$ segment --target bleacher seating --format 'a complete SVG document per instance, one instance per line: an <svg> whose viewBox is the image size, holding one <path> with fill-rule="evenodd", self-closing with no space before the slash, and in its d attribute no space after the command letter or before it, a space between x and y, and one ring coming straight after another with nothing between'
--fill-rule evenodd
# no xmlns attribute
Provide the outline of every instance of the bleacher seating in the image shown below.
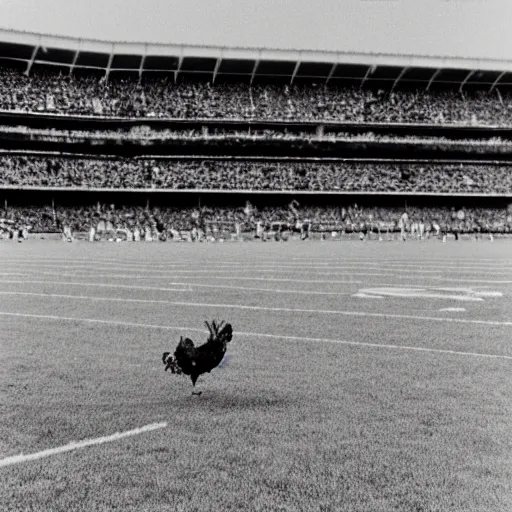
<svg viewBox="0 0 512 512"><path fill-rule="evenodd" d="M299 85L256 85L251 87L242 83L213 85L207 82L181 81L174 83L173 77L133 79L100 79L96 76L66 75L49 71L33 72L28 76L18 70L0 69L0 109L27 112L43 112L82 115L171 118L188 119L287 120L291 121L320 120L328 121L420 123L511 126L512 95L504 92L500 94L481 91L461 93L457 91L429 92L423 90L396 90L390 93L372 89L325 86L321 84Z"/></svg>
<svg viewBox="0 0 512 512"><path fill-rule="evenodd" d="M0 155L0 186L28 186L76 188L153 189L245 190L264 191L292 190L305 191L447 193L492 194L512 194L512 168L507 165L444 164L434 163L409 164L346 162L331 163L284 161L214 160L98 159L19 156Z"/></svg>

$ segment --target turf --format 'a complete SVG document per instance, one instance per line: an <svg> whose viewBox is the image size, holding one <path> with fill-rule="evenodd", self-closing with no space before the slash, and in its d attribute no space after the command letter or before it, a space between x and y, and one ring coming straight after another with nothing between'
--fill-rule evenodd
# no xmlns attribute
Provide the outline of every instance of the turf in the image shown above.
<svg viewBox="0 0 512 512"><path fill-rule="evenodd" d="M512 242L504 240L493 242L386 242L171 244L72 244L32 240L22 244L3 242L0 246L0 319L0 460L21 453L27 454L133 429L157 422L167 422L167 427L120 440L1 468L0 509L8 511L195 511L224 510L273 511L512 511L512 343ZM165 373L160 353L174 349L181 333L202 342L203 320L215 318L231 321L236 332L223 365L199 380L200 397L193 396L189 379ZM417 289L460 297L353 297L359 290L384 287ZM479 300L462 300L481 291L494 293ZM440 311L448 307L464 307L465 311Z"/></svg>

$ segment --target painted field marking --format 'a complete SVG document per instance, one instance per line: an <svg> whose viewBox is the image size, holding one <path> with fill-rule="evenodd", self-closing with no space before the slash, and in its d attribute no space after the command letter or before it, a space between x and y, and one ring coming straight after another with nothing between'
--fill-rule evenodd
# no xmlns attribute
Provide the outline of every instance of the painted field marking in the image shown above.
<svg viewBox="0 0 512 512"><path fill-rule="evenodd" d="M457 292L467 290L472 290L481 289L480 293L484 293L486 288L490 287L487 285L475 285L470 287L472 288L461 286L447 287L438 285L434 286L430 285L426 285L422 283L420 286L424 289L439 290L452 291ZM419 285L411 283L410 284L402 283L374 283L371 287L385 287L408 288L413 288ZM504 295L502 292L491 292L495 297L494 293L498 293L500 297Z"/></svg>
<svg viewBox="0 0 512 512"><path fill-rule="evenodd" d="M365 268L383 269L388 267L397 268L407 267L416 268L420 266L424 268L432 267L436 269L456 270L461 269L468 271L475 269L481 269L487 271L503 271L512 270L512 265L499 263L491 264L482 264L482 261L468 263L460 262L430 262L423 260L398 262L372 259L372 260L357 259L353 261L341 258L330 262L316 262L309 259L299 262L286 260L281 261L275 259L269 260L259 259L256 266L267 268L298 268L302 267L323 269L360 267L362 265L370 265ZM132 261L108 260L97 260L93 259L81 260L74 259L48 260L36 260L2 259L2 264L11 265L61 267L63 263L67 266L89 268L93 265L109 267L137 267L161 268L190 267L192 263L201 266L205 263L201 260L194 262L184 260L172 260L172 263L152 263ZM235 260L236 261L224 260L220 263L209 262L209 265L217 267L231 267L235 266L250 267L245 261Z"/></svg>
<svg viewBox="0 0 512 512"><path fill-rule="evenodd" d="M178 283L169 283L180 286L218 288L274 292L279 293L305 293L328 295L350 295L350 292L332 292L301 290L289 290L210 284L182 282ZM92 277L105 277L115 279L146 280L161 280L162 276L150 277L143 275L96 273L92 276L88 274L83 276L72 273L44 272L35 272L36 275L47 275L63 277L77 277L81 278ZM485 288L489 286L455 287L445 287L426 285L421 283L422 289L472 293L473 295L483 297L502 297L504 293L497 291L490 291L484 290L476 291L475 288ZM228 279L235 280L254 280L263 282L268 281L288 281L304 283L313 283L356 284L363 284L361 280L328 280L314 281L305 279L295 280L271 278L245 277L236 276ZM71 283L59 281L25 280L21 281L13 280L0 280L0 283L43 283L48 284L93 285L93 283L85 283L77 282ZM225 281L227 278L220 276L176 276L172 275L168 278L179 278L183 280L203 280L208 279ZM376 283L371 287L410 288L418 287L416 284L394 283ZM21 272L0 273L0 275L11 276L25 276L28 274ZM360 293L353 296L377 298L370 293ZM106 283L98 283L98 286L107 286ZM118 285L112 284L107 285L113 287Z"/></svg>
<svg viewBox="0 0 512 512"><path fill-rule="evenodd" d="M500 359L512 360L512 356L458 351L421 347L404 346L387 344L380 344L365 342L359 342L327 338L319 338L282 335L251 332L235 331L234 335L260 338L281 339L295 341L330 343L343 345L404 350L467 356ZM19 313L0 312L0 315L18 317L60 321L82 322L87 323L97 323L105 325L112 325L145 329L151 329L198 332L206 334L206 330L202 329L180 326L145 324L119 321L84 318L63 317L52 315L42 315Z"/></svg>
<svg viewBox="0 0 512 512"><path fill-rule="evenodd" d="M412 259L412 255L409 257L402 258L398 257L384 258L378 260L385 263L406 264L413 264L418 261L434 264L441 262L448 264L457 265L460 263L479 263L484 262L499 265L512 265L512 258L479 258L457 257L456 263L453 256ZM287 262L291 261L313 263L350 262L375 262L375 258L362 255L360 256L349 256L345 253L339 253L339 255L331 257L297 256L289 256L281 257L280 253L272 256L257 255L259 260L273 262L282 260ZM49 257L45 256L29 257L26 255L17 255L17 258L5 258L4 261L26 261L30 262L45 261L63 261L68 262L71 257ZM86 257L77 257L73 256L71 260L88 262L93 261L112 263L112 258ZM122 262L146 265L152 265L144 259L131 259L121 259ZM186 263L190 261L189 259L179 259L172 259L176 263ZM124 252L115 256L126 256ZM171 253L163 253L176 256L175 252ZM266 245L265 250L272 246ZM166 263L160 263L157 265L166 265ZM112 245L112 247L120 247L118 246ZM226 260L231 262L234 260Z"/></svg>
<svg viewBox="0 0 512 512"><path fill-rule="evenodd" d="M231 271L225 270L219 271L215 269L197 271L192 270L182 271L174 271L170 273L162 273L153 272L154 276L139 274L135 275L123 274L117 274L109 272L99 272L91 269L87 270L56 272L37 270L32 270L20 272L12 272L0 273L0 275L22 275L31 276L46 275L66 277L81 277L83 278L92 277L127 278L147 279L194 278L204 279L207 278L216 279L267 280L287 280L299 282L303 282L303 279L267 278L262 278L247 276L232 276L233 272L250 272L249 270L245 271L239 271L235 270ZM268 275L284 273L285 274L294 273L311 275L313 277L316 275L323 275L366 276L370 275L377 276L389 277L389 273L370 274L365 272L356 273L348 272L341 272L313 274L305 271L297 272L281 272L283 271L270 272L254 270L255 273L267 273ZM216 275L197 276L197 274L214 274L229 274L229 277ZM355 282L353 281L330 281L323 280L315 282ZM308 280L311 283L316 281ZM125 271L127 269L118 269ZM193 274L191 277L187 274Z"/></svg>
<svg viewBox="0 0 512 512"><path fill-rule="evenodd" d="M131 430L123 432L117 432L111 435L92 439L88 439L80 441L72 441L66 445L29 454L21 454L0 459L0 467L5 467L11 465L29 461L36 460L54 455L105 443L119 440L127 437L141 434L163 428L168 426L167 422L161 422L147 425Z"/></svg>
<svg viewBox="0 0 512 512"><path fill-rule="evenodd" d="M180 307L211 308L223 308L244 310L278 312L293 313L306 313L362 317L370 317L390 319L402 319L445 322L503 326L512 326L512 321L500 321L488 320L466 319L443 317L437 317L413 315L342 310L333 310L294 308L255 306L236 304L208 303L183 302L179 301L154 301ZM145 299L133 299L83 296L59 294L36 294L32 292L10 292L8 291L1 294L20 294L35 295L43 297L50 297L83 300L111 301L124 302L149 302ZM17 315L14 313L0 312L0 314L9 315Z"/></svg>
<svg viewBox="0 0 512 512"><path fill-rule="evenodd" d="M459 307L446 307L448 308L443 308L439 309L439 311L444 312L465 312L466 310L465 308Z"/></svg>
<svg viewBox="0 0 512 512"><path fill-rule="evenodd" d="M149 287L133 285L124 285L105 283L93 283L73 282L38 280L25 280L0 280L0 283L21 283L44 284L98 286L111 287L130 288L151 289L167 291L176 291L168 288ZM231 277L229 278L217 276L212 276L211 279L234 280L251 281L274 282L287 282L310 283L353 284L361 284L363 281L353 280L310 280L296 279L274 278L242 277ZM191 276L184 276L183 279L200 279L204 281L205 277ZM183 286L190 283L181 283L171 282L170 285ZM131 280L132 276L123 276L123 277ZM64 277L72 277L69 274ZM85 278L94 276L82 276ZM192 283L191 286L197 286Z"/></svg>
<svg viewBox="0 0 512 512"><path fill-rule="evenodd" d="M244 272L284 274L306 274L311 275L311 270L306 269L302 270L272 270L274 271L259 269L256 266L243 269L231 268L227 268L218 269L213 266L205 271L201 265L201 269L173 269L171 273L157 272L153 272L159 276L180 274L211 274L211 273L232 275L233 272L242 273ZM389 276L389 272L383 273L379 273L361 272L359 268L357 272L327 272L317 274L319 275L329 275L380 276ZM74 268L70 266L64 266L54 265L58 268L61 268L68 272L72 272L75 276L78 270L81 274L88 273L96 274L98 270L90 267L78 266ZM39 275L43 272L35 269L30 271ZM130 269L124 268L119 270L127 271ZM440 276L440 271L435 273ZM117 269L108 269L112 271ZM58 274L62 275L63 271ZM141 269L137 268L138 272Z"/></svg>
<svg viewBox="0 0 512 512"><path fill-rule="evenodd" d="M208 272L210 268L222 270L224 269L229 270L235 268L239 271L258 269L263 272L272 269L278 269L284 271L293 271L302 272L334 270L357 270L361 269L361 262L352 264L325 265L317 266L310 264L267 264L258 262L253 265L249 265L245 262L217 263L208 262L208 270L203 270L203 272ZM111 267L106 267L101 270L126 270L126 267L138 269L141 267L149 267L149 271L159 268L159 272L168 268L174 271L193 271L195 267L189 263L177 264L161 264L151 265L125 264L114 262L110 262ZM54 268L52 267L71 269L75 268L79 269L96 270L93 265L85 265L67 261L65 265L57 263L24 263L16 262L8 263L2 262L6 265L14 266L18 265L38 268L43 267ZM395 268L388 268L380 266L364 266L365 270L395 271ZM421 273L440 273L439 270L417 270ZM203 268L205 263L199 261L195 263L198 267ZM184 267L181 269L174 269L177 267Z"/></svg>
<svg viewBox="0 0 512 512"><path fill-rule="evenodd" d="M357 298L361 298L380 299L384 299L384 296L380 295L373 295L361 292L358 292L352 295L352 296Z"/></svg>
<svg viewBox="0 0 512 512"><path fill-rule="evenodd" d="M433 288L391 287L372 287L359 289L357 293L353 295L354 297L373 298L382 297L417 298L431 298L461 301L483 301L485 297L500 297L504 294L500 292L490 291L479 291L468 288Z"/></svg>
<svg viewBox="0 0 512 512"><path fill-rule="evenodd" d="M126 289L141 289L146 290L169 291L176 291L180 292L191 291L190 288L178 288L158 287L146 286L100 283L67 282L61 282L42 280L0 280L0 283L20 284L25 283L53 285L79 286L94 287L119 288ZM177 286L188 286L188 283L168 283Z"/></svg>
<svg viewBox="0 0 512 512"><path fill-rule="evenodd" d="M271 289L267 288L245 287L241 286L221 285L215 285L201 284L191 283L190 285L193 290L194 287L211 288L230 289L250 291L258 291L274 293L290 293L294 294L315 295L340 296L346 296L351 295L351 292L333 292L321 291L299 290L295 290ZM357 283L357 281L353 281L350 283Z"/></svg>
<svg viewBox="0 0 512 512"><path fill-rule="evenodd" d="M512 284L512 280L469 279L462 277L444 277L441 272L435 274L424 275L420 275L420 272L414 273L409 272L405 273L397 273L392 276L398 279L407 279L428 280L452 282L473 283L500 284ZM246 272L246 270L221 270L212 269L208 270L174 270L170 273L156 273L155 279L164 277L169 278L198 278L197 274L210 274L214 272L218 274L230 274L229 279L254 280L271 280L268 278L261 278L242 276L232 276L233 272ZM32 270L18 273L21 275L27 275L27 272L38 275L78 276L88 277L91 275L101 275L114 278L119 277L125 277L119 275L97 271L89 268L85 270L72 272L70 268L68 272L55 272ZM378 276L389 277L391 272L382 273L368 272L336 272L312 273L308 270L292 271L286 271L278 270L273 273L292 273L312 275L334 275L357 276L361 277ZM326 282L339 283L345 281L337 280L308 280L300 279L295 282ZM206 276L210 279L226 279L226 277L220 276ZM272 273L267 271L255 269L251 272L260 273ZM286 279L282 278L281 281L294 281L291 279ZM194 274L192 277L186 274ZM279 280L277 277L272 280Z"/></svg>
<svg viewBox="0 0 512 512"><path fill-rule="evenodd" d="M362 265L367 263L357 262L351 263L343 261L336 264L318 264L308 263L300 264L296 263L278 264L274 263L270 264L260 263L253 265L234 261L236 262L208 263L209 268L223 270L237 268L237 271L260 269L259 271L266 271L270 269L285 269L291 271L315 272L341 270L360 270ZM512 272L512 267L492 268L488 266L477 266L465 267L461 265L452 266L432 264L433 268L428 270L428 264L421 262L414 264L383 264L373 261L371 266L364 266L365 270L393 272L402 268L413 268L417 273L424 274L428 273L455 272L469 273L478 270L485 273L508 274ZM191 270L190 262L162 264L144 264L116 262L101 263L102 270L127 270L131 268L144 271L141 267L148 267L148 270L161 269L160 271L167 269L175 271L182 271ZM97 263L91 261L92 265L85 265L67 260L65 265L57 263L22 262L18 261L10 263L3 261L3 265L12 266L47 267L51 268L55 267L68 269L80 268L92 271ZM186 267L181 269L178 267Z"/></svg>
<svg viewBox="0 0 512 512"><path fill-rule="evenodd" d="M173 291L186 291L186 292L197 291L197 288L230 289L236 290L265 292L270 293L295 294L314 295L341 296L346 296L351 295L351 292L332 292L307 290L285 289L263 288L226 285L211 284L179 283L183 286L188 286L188 288L183 290L179 289ZM150 279L138 276L122 276L122 278L131 279ZM0 280L0 284L13 282L20 283L27 281L16 281ZM53 284L58 285L63 283L56 281L44 281L45 284ZM74 283L77 284L82 284L85 286L95 286L88 283ZM117 287L117 284L112 284L111 287ZM350 283L360 283L360 281L354 281ZM106 286L106 284L102 282L101 286ZM143 289L147 289L149 287L140 287ZM172 291L170 288L164 291ZM150 278L154 280L158 278ZM131 287L135 288L135 284ZM0 275L6 275L1 273L0 273ZM16 275L21 275L17 273Z"/></svg>

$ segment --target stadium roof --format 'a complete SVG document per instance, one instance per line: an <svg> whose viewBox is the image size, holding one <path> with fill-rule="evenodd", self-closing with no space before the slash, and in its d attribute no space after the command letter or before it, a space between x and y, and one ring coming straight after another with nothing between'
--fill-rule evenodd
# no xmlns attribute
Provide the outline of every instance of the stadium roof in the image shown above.
<svg viewBox="0 0 512 512"><path fill-rule="evenodd" d="M0 65L13 66L29 72L35 67L51 67L66 73L87 70L109 75L131 75L173 73L175 78L184 77L202 78L211 81L239 80L248 82L276 80L285 83L312 81L323 83L341 83L359 86L366 83L387 89L393 88L398 85L411 84L428 88L448 84L458 87L476 87L491 90L498 86L510 87L512 83L512 60L435 57L431 56L327 51L241 48L213 46L160 44L154 43L118 43L4 30L0 29Z"/></svg>
<svg viewBox="0 0 512 512"><path fill-rule="evenodd" d="M209 0L0 0L0 26L4 28L89 39L229 47L299 49L364 53L402 54L505 60L511 58L512 36L510 28L512 20L512 2L506 0Z"/></svg>

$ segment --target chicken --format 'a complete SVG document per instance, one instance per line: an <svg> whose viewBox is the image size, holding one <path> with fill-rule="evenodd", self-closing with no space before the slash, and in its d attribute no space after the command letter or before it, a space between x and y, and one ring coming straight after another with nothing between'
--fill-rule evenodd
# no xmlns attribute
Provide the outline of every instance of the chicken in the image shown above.
<svg viewBox="0 0 512 512"><path fill-rule="evenodd" d="M195 348L192 339L180 337L180 341L173 355L169 352L164 352L162 358L166 372L169 368L172 373L190 375L194 387L199 376L209 372L220 364L227 350L227 343L231 341L233 332L231 324L223 322L217 323L214 319L211 323L205 322L210 334L205 344Z"/></svg>

